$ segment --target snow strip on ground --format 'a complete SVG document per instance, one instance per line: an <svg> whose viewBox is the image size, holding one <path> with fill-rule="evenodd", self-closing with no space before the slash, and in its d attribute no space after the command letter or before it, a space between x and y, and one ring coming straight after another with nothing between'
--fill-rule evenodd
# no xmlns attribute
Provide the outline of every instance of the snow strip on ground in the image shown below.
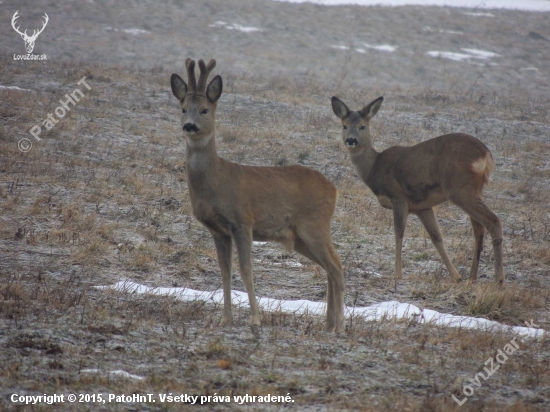
<svg viewBox="0 0 550 412"><path fill-rule="evenodd" d="M110 376L115 375L117 375L123 377L132 379L141 380L145 379L144 377L128 373L128 372L121 370L110 370L90 369L84 369L79 372L84 373L101 374Z"/></svg>
<svg viewBox="0 0 550 412"><path fill-rule="evenodd" d="M389 301L376 304L366 307L345 307L346 317L352 317L363 316L367 321L374 320L378 321L393 319L414 319L419 323L425 323L434 325L470 329L475 329L493 332L499 331L506 332L513 332L525 337L540 338L545 334L546 330L519 326L509 326L482 318L477 318L440 313L429 309L421 309L414 305L395 301ZM223 290L208 292L179 287L163 287L153 288L130 281L121 281L113 285L97 287L104 289L113 289L121 292L141 294L148 293L158 295L170 295L185 301L192 301L199 300L223 303ZM288 313L319 315L325 314L325 303L306 300L282 300L258 297L258 303L261 308L267 311L280 311ZM240 291L232 291L232 304L242 306L248 306L248 294Z"/></svg>
<svg viewBox="0 0 550 412"><path fill-rule="evenodd" d="M0 89L9 90L29 91L33 91L29 89L24 89L17 86L6 86L0 85Z"/></svg>

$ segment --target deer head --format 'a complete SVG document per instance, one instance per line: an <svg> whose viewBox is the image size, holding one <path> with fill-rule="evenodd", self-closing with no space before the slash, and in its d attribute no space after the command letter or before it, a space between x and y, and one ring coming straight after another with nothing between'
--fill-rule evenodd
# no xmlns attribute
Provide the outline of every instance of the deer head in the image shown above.
<svg viewBox="0 0 550 412"><path fill-rule="evenodd" d="M15 26L17 18L19 18L18 11L16 11L12 18L12 26L17 33L21 35L21 36L25 42L25 45L27 53L32 53L34 48L36 39L46 26L49 20L48 14L44 13L44 20L42 28L39 30L33 30L33 34L30 36L27 35L27 29L24 33L19 30L19 26Z"/></svg>
<svg viewBox="0 0 550 412"><path fill-rule="evenodd" d="M335 114L341 119L343 128L342 133L342 137L345 145L351 153L358 152L362 149L369 148L372 146L369 127L369 122L377 113L383 101L383 97L381 96L370 103L359 111L351 111L346 104L336 97L332 97L332 107Z"/></svg>
<svg viewBox="0 0 550 412"><path fill-rule="evenodd" d="M195 77L195 61L187 58L185 62L188 76L188 85L182 78L176 74L172 74L171 79L171 86L173 94L180 101L181 113L181 122L185 138L191 147L204 146L214 136L215 117L217 102L221 95L223 86L222 82L222 78L218 75L206 86L209 75L216 65L216 61L213 59L206 65L203 59L198 61L200 72L198 84Z"/></svg>

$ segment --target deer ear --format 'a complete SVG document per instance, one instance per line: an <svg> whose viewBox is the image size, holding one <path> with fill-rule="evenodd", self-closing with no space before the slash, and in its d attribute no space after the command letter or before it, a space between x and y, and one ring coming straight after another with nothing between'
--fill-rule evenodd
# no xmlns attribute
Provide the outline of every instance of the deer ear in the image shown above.
<svg viewBox="0 0 550 412"><path fill-rule="evenodd" d="M188 87L184 80L179 76L176 74L172 74L171 79L171 86L172 92L177 99L181 102L184 98L187 93L188 89Z"/></svg>
<svg viewBox="0 0 550 412"><path fill-rule="evenodd" d="M362 109L359 112L362 116L368 120L369 120L376 115L383 101L383 96L380 96Z"/></svg>
<svg viewBox="0 0 550 412"><path fill-rule="evenodd" d="M340 99L335 96L333 96L331 100L333 112L334 112L336 116L342 119L348 115L350 111L346 104L341 101Z"/></svg>
<svg viewBox="0 0 550 412"><path fill-rule="evenodd" d="M214 77L214 78L208 85L206 90L206 94L209 100L214 103L219 99L222 93L223 88L223 84L221 76L218 75Z"/></svg>

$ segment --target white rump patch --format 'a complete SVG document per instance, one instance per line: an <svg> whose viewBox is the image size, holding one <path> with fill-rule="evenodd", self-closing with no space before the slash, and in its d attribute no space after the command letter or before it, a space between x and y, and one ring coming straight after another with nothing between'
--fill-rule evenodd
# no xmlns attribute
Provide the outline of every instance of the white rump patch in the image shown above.
<svg viewBox="0 0 550 412"><path fill-rule="evenodd" d="M482 173L485 171L487 163L485 157L478 159L472 163L472 170L476 173Z"/></svg>

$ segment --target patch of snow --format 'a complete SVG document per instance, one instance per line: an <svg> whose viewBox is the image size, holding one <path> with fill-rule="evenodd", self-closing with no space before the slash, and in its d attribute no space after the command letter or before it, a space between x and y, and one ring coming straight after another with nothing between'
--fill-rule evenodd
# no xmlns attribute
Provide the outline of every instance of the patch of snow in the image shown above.
<svg viewBox="0 0 550 412"><path fill-rule="evenodd" d="M483 59L488 58L497 57L501 56L499 54L487 51L475 49L462 48L460 49L468 53Z"/></svg>
<svg viewBox="0 0 550 412"><path fill-rule="evenodd" d="M374 49L376 50L389 52L393 52L396 50L397 46L387 45L372 45L364 43L363 45L368 48Z"/></svg>
<svg viewBox="0 0 550 412"><path fill-rule="evenodd" d="M396 50L397 46L387 45L372 45L364 43L364 47L377 50L380 51L390 52L394 52ZM343 45L333 45L330 47L335 48L341 50L350 50L350 47ZM355 48L355 50L359 53L366 53L366 50L362 48Z"/></svg>
<svg viewBox="0 0 550 412"><path fill-rule="evenodd" d="M263 30L255 27L247 27L237 24L229 24L225 22L221 21L218 21L213 24L209 25L209 27L222 27L229 30L236 30L247 33L258 32L264 31Z"/></svg>
<svg viewBox="0 0 550 412"><path fill-rule="evenodd" d="M149 31L141 29L135 28L123 29L119 29L110 27L106 27L107 32L108 31L123 32L134 35L145 34L150 33Z"/></svg>
<svg viewBox="0 0 550 412"><path fill-rule="evenodd" d="M436 30L432 28L429 26L425 26L423 29L423 31L431 32L435 32L436 31L440 33L444 33L453 34L463 35L464 33L459 31L449 30L440 29Z"/></svg>
<svg viewBox="0 0 550 412"><path fill-rule="evenodd" d="M2 89L7 90L11 90L28 91L33 91L29 89L24 89L17 86L6 86L0 85L0 90Z"/></svg>
<svg viewBox="0 0 550 412"><path fill-rule="evenodd" d="M103 374L110 375L118 375L123 377L128 378L139 380L144 380L145 378L141 376L131 374L125 371L121 370L117 370L105 371L98 369L84 369L79 372L84 373Z"/></svg>
<svg viewBox="0 0 550 412"><path fill-rule="evenodd" d="M499 57L500 55L496 53L491 52L482 50L465 48L460 48L467 53L446 52L442 51L429 51L426 53L432 57L436 57L443 58L455 61L462 61L472 59L480 59L485 60L494 57Z"/></svg>
<svg viewBox="0 0 550 412"><path fill-rule="evenodd" d="M254 259L254 263L262 264L266 264L274 266L285 267L301 267L304 265L299 262L294 261L274 262L269 262L263 261L259 259Z"/></svg>
<svg viewBox="0 0 550 412"><path fill-rule="evenodd" d="M533 71L537 72L539 71L538 68L534 67L527 67L523 68L520 68L520 71Z"/></svg>
<svg viewBox="0 0 550 412"><path fill-rule="evenodd" d="M275 266L279 266L296 267L301 267L304 265L299 262L291 261L287 261L283 262L273 262L272 265Z"/></svg>
<svg viewBox="0 0 550 412"><path fill-rule="evenodd" d="M494 17L494 15L490 13L471 12L465 12L464 15L467 15L477 17Z"/></svg>
<svg viewBox="0 0 550 412"><path fill-rule="evenodd" d="M255 245L262 246L267 244L267 242L259 241L253 241L253 245Z"/></svg>
<svg viewBox="0 0 550 412"><path fill-rule="evenodd" d="M483 330L493 332L512 332L526 337L539 338L547 334L544 329L516 326L509 326L482 318L445 314L429 309L421 309L415 305L393 301L387 301L365 307L345 307L346 316L362 316L368 321L386 321L394 319L413 319L422 324L429 324L448 327ZM179 287L163 287L155 288L128 281L121 281L111 286L98 286L99 289L110 289L122 292L140 294L169 295L185 301L193 301L197 300L210 301L217 303L223 303L223 290L208 292ZM267 311L280 311L288 313L320 315L324 314L326 310L326 303L306 300L283 300L258 297L258 303L261 308ZM246 307L249 303L247 292L232 291L232 304Z"/></svg>
<svg viewBox="0 0 550 412"><path fill-rule="evenodd" d="M303 3L307 2L327 6L353 5L366 6L383 6L387 7L406 6L433 6L463 8L490 9L508 9L530 11L550 11L550 2L545 0L448 0L275 0L273 1L296 3ZM482 16L493 17L488 13L475 13L467 13L474 16Z"/></svg>
<svg viewBox="0 0 550 412"><path fill-rule="evenodd" d="M133 35L136 35L149 33L149 31L141 29L133 28L129 28L131 29L122 29L122 31Z"/></svg>
<svg viewBox="0 0 550 412"><path fill-rule="evenodd" d="M432 57L438 57L447 59L455 61L461 61L471 59L473 56L469 54L451 52L433 51L429 51L426 53Z"/></svg>

